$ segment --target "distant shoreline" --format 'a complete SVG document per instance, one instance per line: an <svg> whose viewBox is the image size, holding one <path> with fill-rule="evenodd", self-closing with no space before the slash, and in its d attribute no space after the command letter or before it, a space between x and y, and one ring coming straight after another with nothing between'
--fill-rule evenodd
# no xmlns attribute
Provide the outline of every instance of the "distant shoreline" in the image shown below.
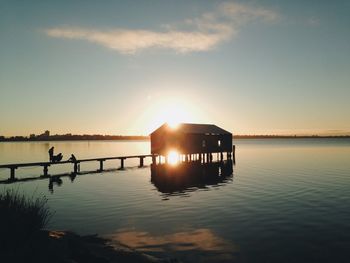
<svg viewBox="0 0 350 263"><path fill-rule="evenodd" d="M38 136L33 138L21 136L16 136L8 137L0 136L0 142L24 142L47 141L109 141L146 141L150 140L150 136L134 136L112 135L54 135L50 136ZM350 135L323 136L319 135L234 135L233 138L236 139L316 139L331 139L335 138L339 139L350 138Z"/></svg>

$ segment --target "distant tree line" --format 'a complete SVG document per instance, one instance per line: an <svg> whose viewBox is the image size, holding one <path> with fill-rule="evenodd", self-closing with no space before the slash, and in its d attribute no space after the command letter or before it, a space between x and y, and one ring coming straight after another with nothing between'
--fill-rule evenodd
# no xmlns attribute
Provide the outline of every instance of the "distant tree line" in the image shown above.
<svg viewBox="0 0 350 263"><path fill-rule="evenodd" d="M61 135L55 134L57 135L47 135L43 134L37 135L32 134L29 136L12 136L10 137L0 136L0 141L66 141L73 140L71 141L78 140L149 140L150 138L149 136L145 136L139 135L135 136L113 135L85 135L87 134L81 135L67 134ZM350 135L331 136L311 135L234 135L234 139L275 139L282 138L280 139L287 138L350 138Z"/></svg>
<svg viewBox="0 0 350 263"><path fill-rule="evenodd" d="M12 136L10 137L0 136L0 141L56 141L77 140L148 140L150 136L133 136L113 135L85 135L87 134L81 135L67 134L61 135L55 134L57 135L52 135L46 136L42 134L36 136L32 134L28 137L26 136Z"/></svg>
<svg viewBox="0 0 350 263"><path fill-rule="evenodd" d="M270 139L287 138L350 138L350 135L337 135L331 136L333 135L234 135L234 138L237 139L267 139L272 138Z"/></svg>

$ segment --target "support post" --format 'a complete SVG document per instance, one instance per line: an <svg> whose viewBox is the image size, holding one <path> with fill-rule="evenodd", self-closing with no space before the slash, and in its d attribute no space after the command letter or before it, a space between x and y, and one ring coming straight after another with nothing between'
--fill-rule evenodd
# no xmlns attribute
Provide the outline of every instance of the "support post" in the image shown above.
<svg viewBox="0 0 350 263"><path fill-rule="evenodd" d="M48 177L49 176L48 171L48 165L44 165L43 171L43 175L44 177Z"/></svg>
<svg viewBox="0 0 350 263"><path fill-rule="evenodd" d="M78 171L78 163L76 162L74 162L74 173L75 175Z"/></svg>
<svg viewBox="0 0 350 263"><path fill-rule="evenodd" d="M99 160L100 164L100 166L99 171L103 171L103 164L104 160Z"/></svg>
<svg viewBox="0 0 350 263"><path fill-rule="evenodd" d="M16 179L15 176L15 170L18 168L13 166L11 167L10 168L11 172L10 170L10 180L13 181Z"/></svg>
<svg viewBox="0 0 350 263"><path fill-rule="evenodd" d="M199 153L199 160L201 163L202 159L202 153Z"/></svg>
<svg viewBox="0 0 350 263"><path fill-rule="evenodd" d="M156 158L153 154L152 156L152 162L155 166L156 164Z"/></svg>
<svg viewBox="0 0 350 263"><path fill-rule="evenodd" d="M144 157L140 157L140 165L138 166L143 167L144 165Z"/></svg>
<svg viewBox="0 0 350 263"><path fill-rule="evenodd" d="M220 161L223 161L224 155L223 157L223 152L220 152Z"/></svg>
<svg viewBox="0 0 350 263"><path fill-rule="evenodd" d="M121 165L120 169L124 169L124 158L119 159L121 160Z"/></svg>

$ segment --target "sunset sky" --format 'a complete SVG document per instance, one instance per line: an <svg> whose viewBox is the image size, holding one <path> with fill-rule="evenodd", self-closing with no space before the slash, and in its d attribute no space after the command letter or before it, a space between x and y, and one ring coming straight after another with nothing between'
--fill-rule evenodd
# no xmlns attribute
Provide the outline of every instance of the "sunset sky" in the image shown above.
<svg viewBox="0 0 350 263"><path fill-rule="evenodd" d="M274 0L236 1L149 1L0 1L0 135L28 135L32 133L40 133L47 129L54 133L145 135L164 122L174 120L182 122L214 123L236 134L350 134L350 1L278 1Z"/></svg>

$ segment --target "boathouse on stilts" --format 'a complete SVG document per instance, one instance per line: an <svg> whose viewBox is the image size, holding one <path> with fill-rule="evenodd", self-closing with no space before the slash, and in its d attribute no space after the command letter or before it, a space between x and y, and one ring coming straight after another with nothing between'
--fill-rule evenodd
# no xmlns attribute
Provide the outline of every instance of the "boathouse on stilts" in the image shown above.
<svg viewBox="0 0 350 263"><path fill-rule="evenodd" d="M165 123L153 132L151 134L151 153L153 156L152 164L157 164L156 155L158 158L158 164L162 162L163 159L166 164L168 161L169 153L176 152L180 162L185 162L198 161L204 163L211 163L215 156L217 161L223 161L226 154L226 159L234 159L235 149L232 142L232 133L229 132L215 125L209 124L195 124L183 123L173 127Z"/></svg>

